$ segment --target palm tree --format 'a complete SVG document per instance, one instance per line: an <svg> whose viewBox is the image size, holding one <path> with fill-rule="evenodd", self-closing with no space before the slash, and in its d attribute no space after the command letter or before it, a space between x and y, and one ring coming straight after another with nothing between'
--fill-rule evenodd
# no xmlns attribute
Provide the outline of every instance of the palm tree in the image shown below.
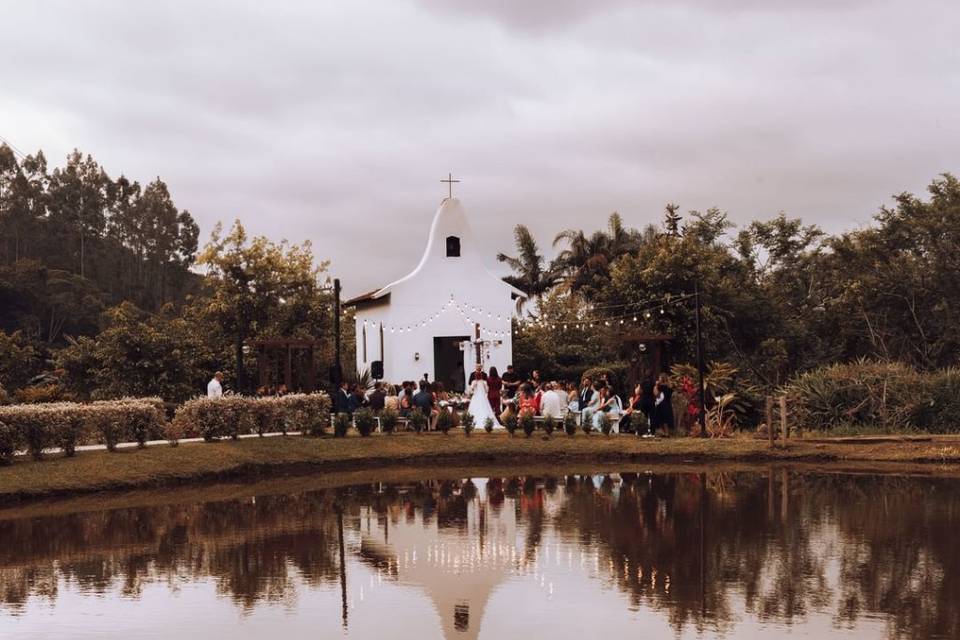
<svg viewBox="0 0 960 640"><path fill-rule="evenodd" d="M514 271L514 275L505 276L503 280L534 298L539 302L542 298L559 280L558 275L550 268L544 268L544 259L537 244L530 231L525 225L520 224L515 227L514 238L518 256L512 257L500 252L497 256L497 260L506 264Z"/></svg>
<svg viewBox="0 0 960 640"><path fill-rule="evenodd" d="M558 234L553 243L555 247L565 243L566 247L557 256L553 264L553 270L562 274L573 289L578 289L588 285L596 275L606 277L610 264L620 256L636 252L644 242L643 236L636 231L625 227L619 214L615 211L609 217L606 231L597 231L588 236L581 230L568 229Z"/></svg>

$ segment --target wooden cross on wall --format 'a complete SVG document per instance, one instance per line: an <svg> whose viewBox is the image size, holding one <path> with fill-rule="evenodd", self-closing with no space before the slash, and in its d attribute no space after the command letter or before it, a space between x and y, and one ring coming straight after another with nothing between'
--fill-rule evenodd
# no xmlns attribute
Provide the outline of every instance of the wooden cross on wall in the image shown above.
<svg viewBox="0 0 960 640"><path fill-rule="evenodd" d="M475 322L475 341L476 365L482 365L482 344L480 334L480 324Z"/></svg>
<svg viewBox="0 0 960 640"><path fill-rule="evenodd" d="M459 183L461 180L452 178L452 173L448 173L448 178L440 181L448 184L448 198L452 198L452 183Z"/></svg>

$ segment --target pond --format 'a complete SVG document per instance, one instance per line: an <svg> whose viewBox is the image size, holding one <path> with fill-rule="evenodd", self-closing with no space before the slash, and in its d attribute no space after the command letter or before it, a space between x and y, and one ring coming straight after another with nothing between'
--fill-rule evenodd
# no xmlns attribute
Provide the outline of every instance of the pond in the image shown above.
<svg viewBox="0 0 960 640"><path fill-rule="evenodd" d="M147 506L52 508L0 512L0 638L361 638L453 639L642 637L721 638L799 637L906 638L960 637L959 479L870 475L778 468L741 468L737 470L630 470L564 475L495 475L449 480L400 480L291 491L282 482L207 492L201 501L180 490L150 494Z"/></svg>

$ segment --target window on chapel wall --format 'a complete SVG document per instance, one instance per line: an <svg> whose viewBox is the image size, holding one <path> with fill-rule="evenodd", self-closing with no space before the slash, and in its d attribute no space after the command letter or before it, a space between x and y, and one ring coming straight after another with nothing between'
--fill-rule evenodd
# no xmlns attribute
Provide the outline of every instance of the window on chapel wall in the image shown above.
<svg viewBox="0 0 960 640"><path fill-rule="evenodd" d="M460 239L455 236L450 236L446 238L446 257L460 257L461 253Z"/></svg>

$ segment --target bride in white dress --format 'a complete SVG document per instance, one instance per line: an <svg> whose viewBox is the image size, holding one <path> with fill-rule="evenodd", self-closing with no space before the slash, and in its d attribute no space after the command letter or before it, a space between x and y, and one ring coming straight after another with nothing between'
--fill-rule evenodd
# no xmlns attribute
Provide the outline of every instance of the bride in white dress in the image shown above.
<svg viewBox="0 0 960 640"><path fill-rule="evenodd" d="M497 416L491 406L488 397L488 386L486 381L482 379L476 379L469 385L469 392L471 399L467 410L474 418L475 424L477 428L483 428L487 419L492 419L494 427L501 427Z"/></svg>

